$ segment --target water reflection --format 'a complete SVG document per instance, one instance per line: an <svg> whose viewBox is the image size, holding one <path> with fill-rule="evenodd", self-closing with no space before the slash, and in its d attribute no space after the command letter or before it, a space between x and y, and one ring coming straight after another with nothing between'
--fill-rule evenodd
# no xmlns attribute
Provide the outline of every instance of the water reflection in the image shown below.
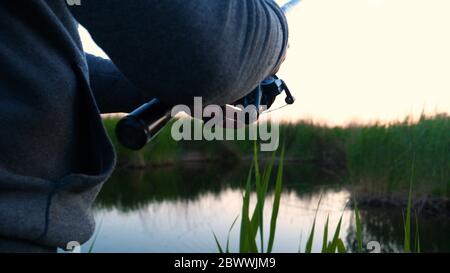
<svg viewBox="0 0 450 273"><path fill-rule="evenodd" d="M225 241L230 226L241 210L242 186L248 171L248 166L227 166L211 164L190 164L163 168L140 170L118 170L104 188L100 194L96 204L95 214L98 224L98 233L93 252L218 252L211 232L216 232L220 240ZM274 252L297 252L300 246L303 250L312 225L318 202L322 194L322 203L317 217L316 236L313 251L320 251L323 229L327 216L330 215L330 232L334 230L339 218L343 213L343 223L341 235L349 246L356 247L353 213L347 205L351 195L348 185L335 175L326 173L312 166L287 165L284 192L282 196ZM365 241L376 240L381 242L384 251L393 251L401 249L403 235L401 210L363 210L361 214L365 233ZM450 223L437 225L431 220L421 219L421 227L423 242L423 249L429 251L448 250ZM238 250L239 231L237 227L231 234L231 249ZM265 218L270 220L270 211L266 212ZM269 195L268 205L272 203L272 195ZM92 240L84 246L86 251L90 245Z"/></svg>

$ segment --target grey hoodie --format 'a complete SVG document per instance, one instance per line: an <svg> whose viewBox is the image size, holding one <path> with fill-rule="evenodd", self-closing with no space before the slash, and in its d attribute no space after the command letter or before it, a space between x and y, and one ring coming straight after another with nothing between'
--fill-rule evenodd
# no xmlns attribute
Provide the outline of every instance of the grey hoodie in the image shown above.
<svg viewBox="0 0 450 273"><path fill-rule="evenodd" d="M77 23L64 0L16 0L0 2L0 251L23 250L24 245L40 245L46 247L65 247L69 241L86 242L95 228L91 207L99 190L115 168L115 153L101 121L100 112L128 112L154 96L168 103L189 103L195 95L203 96L206 101L220 104L233 101L249 93L279 62L287 43L287 26L281 11L271 0L149 0L121 1L81 0L82 6L71 8L78 21L86 27L115 63L84 54L77 30Z"/></svg>

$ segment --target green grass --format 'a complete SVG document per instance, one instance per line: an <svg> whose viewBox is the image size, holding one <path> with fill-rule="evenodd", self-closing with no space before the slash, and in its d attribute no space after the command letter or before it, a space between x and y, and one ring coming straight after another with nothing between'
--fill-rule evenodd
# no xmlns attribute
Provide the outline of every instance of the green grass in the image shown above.
<svg viewBox="0 0 450 273"><path fill-rule="evenodd" d="M343 215L342 215L339 220L334 233L332 240L328 240L329 232L329 215L327 218L324 228L322 243L321 253L344 253L348 252L342 240L339 236L340 236L341 227L342 223ZM305 253L312 253L312 249L314 240L316 224L317 217L317 213L319 210L321 201L320 197L318 204L312 226L305 248Z"/></svg>
<svg viewBox="0 0 450 273"><path fill-rule="evenodd" d="M409 173L412 158L414 153L416 159L415 180L415 191L427 196L450 197L450 127L450 117L446 115L437 115L433 117L422 117L418 122L404 121L386 125L378 124L359 126L337 127L328 127L305 122L281 125L280 132L285 140L286 150L286 162L309 162L329 171L358 187L370 190L371 194L375 193L384 194L388 192L392 192L407 196L410 180ZM124 166L141 167L152 165L176 164L180 161L189 161L189 155L195 154L205 161L226 161L234 163L241 161L246 162L252 158L253 150L253 141L187 141L175 142L170 136L170 126L163 130L159 136L140 152L129 151L120 146L115 137L114 128L118 118L106 118L104 122L108 132L116 148L120 165ZM258 156L263 160L269 161L272 153L262 153Z"/></svg>
<svg viewBox="0 0 450 273"><path fill-rule="evenodd" d="M408 196L408 200L406 212L406 218L404 224L404 250L407 254L412 252L412 231L411 227L412 223L412 206L413 186L415 170L416 163L415 162L415 156L413 156L413 160L411 168L411 174L410 187ZM419 230L418 217L416 213L415 238L414 236L415 252L420 253L420 239Z"/></svg>
<svg viewBox="0 0 450 273"><path fill-rule="evenodd" d="M272 253L274 245L278 214L280 204L283 182L283 174L284 156L285 152L284 148L282 149L278 166L277 175L275 181L274 200L271 209L271 219L269 225L267 244L265 244L264 219L264 210L268 192L269 185L276 157L275 151L272 155L271 161L267 165L261 174L260 164L258 158L258 154L255 141L254 146L254 157L245 186L241 216L239 250L240 253ZM250 200L253 189L253 185L256 192L257 200L254 210L250 210ZM230 229L228 235L225 251L227 254L229 251L229 236L237 220L236 219ZM215 234L214 236L219 252L224 253L224 249L221 245ZM259 241L259 249L258 246L258 239ZM252 181L255 182L254 186Z"/></svg>
<svg viewBox="0 0 450 273"><path fill-rule="evenodd" d="M175 142L170 136L170 125L141 152L132 152L123 148L118 144L114 134L114 128L118 118L104 118L105 126L117 150L120 165L136 167L171 164L176 165L178 161L189 160L186 154L199 153L205 161L226 161L232 164L252 160L252 165L245 187L240 225L240 241L239 252L272 252L275 241L276 225L283 182L283 161L309 163L336 175L340 180L349 182L358 196L365 193L372 195L392 195L407 196L407 204L403 220L404 242L404 252L421 252L418 215L414 211L414 199L419 195L450 199L450 117L446 115L437 115L433 117L422 117L418 122L405 121L385 125L381 124L341 127L328 127L306 122L282 125L280 132L285 140L276 180L270 181L276 158L276 153L255 153L255 143L251 141L189 141ZM341 218L332 237L328 238L329 222L327 219L322 239L322 253L349 252L339 237ZM360 212L356 204L359 200L354 200L357 252L364 252L363 233ZM274 203L271 208L272 216L268 225L264 223L263 214L269 186L274 194ZM312 252L316 224L314 219L304 252ZM229 252L229 235L224 248L214 234L217 245L221 252ZM250 211L250 198L252 192L256 192L256 207ZM261 162L266 162L266 167L261 171ZM235 226L237 219L230 230Z"/></svg>
<svg viewBox="0 0 450 273"><path fill-rule="evenodd" d="M267 196L267 192L275 160L276 153L274 152L270 161L262 173L261 173L257 147L255 141L253 161L245 184L243 196L241 216L239 250L240 253L272 253L275 240L276 231L279 208L282 194L283 182L283 168L285 157L285 148L283 147L279 158L280 160L275 181L274 200L271 209L271 216L269 236L267 247L265 249L264 216L264 209ZM346 247L343 240L340 236L343 219L343 212L337 224L331 240L329 240L329 217L326 219L322 241L321 253L347 253L351 251L350 248ZM404 253L412 253L412 233L411 229L412 215L413 184L415 171L415 157L413 157L410 174L410 186L406 211L406 218L404 222ZM355 217L357 249L357 253L364 253L363 233L360 213L357 205L355 201L353 212ZM312 253L315 234L317 215L320 208L322 197L320 197L317 207L309 236L305 248L305 253ZM230 235L239 217L237 217L229 229L225 249L221 244L215 233L213 233L214 238L217 248L220 253L230 253ZM414 244L414 252L421 253L419 229L418 217L416 214ZM250 202L253 186L256 193L257 201L252 213L250 209ZM254 186L252 181L255 181Z"/></svg>
<svg viewBox="0 0 450 273"><path fill-rule="evenodd" d="M407 121L389 126L378 125L359 128L355 130L346 145L347 170L352 181L356 184L370 185L371 190L383 193L388 191L395 192L409 192L411 160L415 160L414 188L419 192L430 195L450 197L450 169L450 118L442 115L431 118L423 118L417 123L411 123Z"/></svg>
<svg viewBox="0 0 450 273"><path fill-rule="evenodd" d="M246 181L243 195L241 216L239 249L239 253L272 253L275 239L278 215L282 193L283 185L283 170L285 155L285 148L283 147L280 155L275 184L273 203L271 207L271 216L268 242L266 247L265 243L264 222L264 211L270 180L276 157L276 153L274 152L270 161L262 173L261 173L257 147L255 141L254 148L254 155L252 164ZM324 231L323 240L322 253L345 253L348 251L345 246L342 239L339 238L343 217L341 216L331 241L328 241L328 229L329 219L327 219ZM230 235L238 218L236 218L230 228L227 235L226 248L223 247L215 233L213 232L215 242L220 253L230 253L229 245L230 241ZM311 253L314 239L317 213L320 206L320 198L313 224L305 249L305 253ZM257 201L253 212L250 208L250 200L253 190L253 186L256 193ZM253 185L252 181L256 182Z"/></svg>

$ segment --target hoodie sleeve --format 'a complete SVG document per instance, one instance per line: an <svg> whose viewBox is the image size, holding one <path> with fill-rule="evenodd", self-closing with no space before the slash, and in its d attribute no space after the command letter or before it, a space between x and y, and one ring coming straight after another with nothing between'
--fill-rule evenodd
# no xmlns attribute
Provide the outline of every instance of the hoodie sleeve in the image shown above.
<svg viewBox="0 0 450 273"><path fill-rule="evenodd" d="M169 104L190 104L195 96L201 96L206 103L224 104L236 101L249 93L279 65L282 56L287 47L288 31L286 20L282 11L273 0L172 0L168 1L152 0L112 0L106 1L84 0L81 6L72 6L72 11L79 22L88 29L95 41L110 57L120 70L140 91L145 99L156 97Z"/></svg>
<svg viewBox="0 0 450 273"><path fill-rule="evenodd" d="M88 54L86 54L86 57L89 69L90 84L98 107L101 113L105 114L106 113L131 112L132 111L146 102L142 94L118 69L110 60Z"/></svg>

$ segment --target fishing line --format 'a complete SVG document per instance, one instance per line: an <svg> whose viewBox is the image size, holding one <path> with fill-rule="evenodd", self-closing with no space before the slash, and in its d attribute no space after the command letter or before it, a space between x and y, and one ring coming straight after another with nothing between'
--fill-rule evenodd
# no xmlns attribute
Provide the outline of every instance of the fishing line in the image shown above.
<svg viewBox="0 0 450 273"><path fill-rule="evenodd" d="M278 111L288 106L290 106L289 104L285 104L285 105L278 107L278 108L267 111L264 112L259 115L261 115L268 114L273 112Z"/></svg>

